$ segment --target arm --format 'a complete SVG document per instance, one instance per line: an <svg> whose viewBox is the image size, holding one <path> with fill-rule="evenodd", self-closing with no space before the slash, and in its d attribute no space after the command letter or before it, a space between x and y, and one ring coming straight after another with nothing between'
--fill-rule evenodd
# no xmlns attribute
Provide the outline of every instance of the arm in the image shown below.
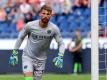
<svg viewBox="0 0 107 80"><path fill-rule="evenodd" d="M75 47L71 49L69 49L69 51L74 52L79 50L82 46L82 42L80 42L79 45L78 45Z"/></svg>
<svg viewBox="0 0 107 80"><path fill-rule="evenodd" d="M59 29L57 27L55 31L55 36L54 37L57 43L58 43L59 49L59 54L64 55L65 49L64 43Z"/></svg>
<svg viewBox="0 0 107 80"><path fill-rule="evenodd" d="M20 45L21 47L22 42L27 34L28 34L29 30L29 25L27 24L20 33L16 42L14 50L12 50L12 53L9 59L9 63L10 65L15 66L17 63L18 65L18 50L16 49L19 49Z"/></svg>
<svg viewBox="0 0 107 80"><path fill-rule="evenodd" d="M25 25L25 26L20 33L16 42L15 45L14 49L19 49L19 48L21 45L24 39L27 35L29 32L29 23Z"/></svg>
<svg viewBox="0 0 107 80"><path fill-rule="evenodd" d="M63 66L63 58L65 50L65 47L59 30L58 27L55 31L55 36L54 37L56 41L57 42L59 47L59 51L58 56L53 59L54 65L59 68L62 68Z"/></svg>
<svg viewBox="0 0 107 80"><path fill-rule="evenodd" d="M69 48L69 51L74 52L79 50L82 46L82 39L83 38L79 39L78 46L77 44L74 48L70 49L72 48Z"/></svg>

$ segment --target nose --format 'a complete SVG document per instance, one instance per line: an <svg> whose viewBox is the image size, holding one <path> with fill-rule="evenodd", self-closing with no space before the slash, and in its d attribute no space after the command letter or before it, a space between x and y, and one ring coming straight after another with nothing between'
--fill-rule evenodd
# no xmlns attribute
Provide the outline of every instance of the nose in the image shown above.
<svg viewBox="0 0 107 80"><path fill-rule="evenodd" d="M48 16L44 16L44 18L48 18Z"/></svg>

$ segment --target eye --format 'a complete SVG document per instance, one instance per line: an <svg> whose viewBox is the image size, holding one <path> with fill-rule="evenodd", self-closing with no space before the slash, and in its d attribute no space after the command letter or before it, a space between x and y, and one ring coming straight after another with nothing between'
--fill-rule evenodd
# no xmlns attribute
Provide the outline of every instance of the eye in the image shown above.
<svg viewBox="0 0 107 80"><path fill-rule="evenodd" d="M50 15L50 13L47 13L47 15Z"/></svg>
<svg viewBox="0 0 107 80"><path fill-rule="evenodd" d="M44 14L46 13L41 13Z"/></svg>

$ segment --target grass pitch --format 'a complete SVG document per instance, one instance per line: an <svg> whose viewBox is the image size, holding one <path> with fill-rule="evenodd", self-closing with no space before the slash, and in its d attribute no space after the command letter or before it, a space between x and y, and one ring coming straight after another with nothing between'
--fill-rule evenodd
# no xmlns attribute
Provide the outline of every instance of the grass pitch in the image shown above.
<svg viewBox="0 0 107 80"><path fill-rule="evenodd" d="M44 74L42 78L42 80L91 80L91 76L88 74L75 75L73 74ZM0 75L0 80L24 80L24 76L22 75L16 74L12 74L14 75ZM104 76L103 74L100 78L100 80L107 80Z"/></svg>

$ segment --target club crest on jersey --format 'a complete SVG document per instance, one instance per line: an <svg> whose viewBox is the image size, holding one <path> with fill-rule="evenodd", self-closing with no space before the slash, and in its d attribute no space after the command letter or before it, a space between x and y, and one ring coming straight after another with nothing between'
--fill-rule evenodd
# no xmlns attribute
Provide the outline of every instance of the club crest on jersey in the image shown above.
<svg viewBox="0 0 107 80"><path fill-rule="evenodd" d="M47 30L47 34L51 34L51 30Z"/></svg>
<svg viewBox="0 0 107 80"><path fill-rule="evenodd" d="M25 64L24 69L27 69L27 65L26 66Z"/></svg>

